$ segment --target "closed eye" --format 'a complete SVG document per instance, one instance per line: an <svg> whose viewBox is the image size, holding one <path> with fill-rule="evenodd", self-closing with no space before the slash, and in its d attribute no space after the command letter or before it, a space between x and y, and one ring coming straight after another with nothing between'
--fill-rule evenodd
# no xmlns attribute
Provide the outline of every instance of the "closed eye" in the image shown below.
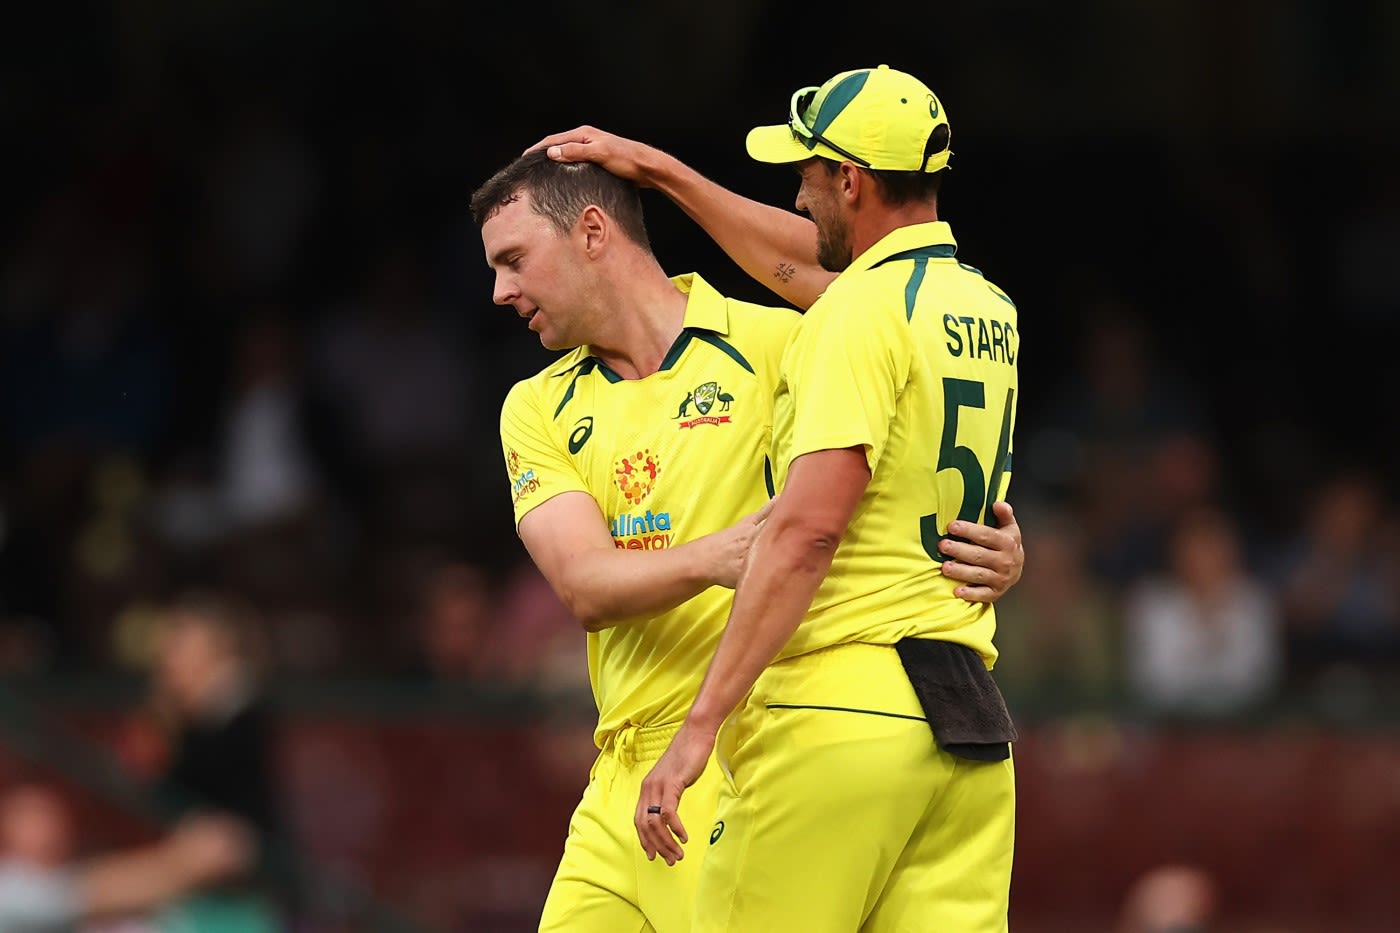
<svg viewBox="0 0 1400 933"><path fill-rule="evenodd" d="M513 250L509 250L487 258L488 267L492 269L497 269L504 268L514 272L519 265L523 257L523 253Z"/></svg>

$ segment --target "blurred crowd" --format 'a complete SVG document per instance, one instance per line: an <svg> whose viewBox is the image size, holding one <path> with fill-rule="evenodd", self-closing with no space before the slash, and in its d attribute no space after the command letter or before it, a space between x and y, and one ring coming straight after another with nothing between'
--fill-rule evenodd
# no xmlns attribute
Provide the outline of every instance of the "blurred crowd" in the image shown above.
<svg viewBox="0 0 1400 933"><path fill-rule="evenodd" d="M90 24L36 5L6 37L0 114L9 160L0 233L0 701L14 685L123 678L137 688L113 751L149 809L151 831L140 842L79 861L71 815L46 781L0 772L0 908L15 890L48 897L20 907L106 917L204 911L212 929L266 930L303 895L281 808L295 809L297 839L347 871L395 815L350 738L302 742L276 763L274 702L296 686L385 685L444 710L498 711L529 697L541 737L520 739L519 766L478 785L561 781L568 804L590 753L585 639L515 538L495 419L507 389L549 359L510 311L497 308L466 201L471 188L540 135L588 121L669 146L737 188L748 184L737 113L696 134L695 85L715 100L778 98L813 75L869 62L792 63L770 53L790 25L775 3L737 4L695 23L690 7L665 3L621 31L560 7L560 27L527 50L478 38L518 26L511 9L428 2L390 7L292 4L245 15L240 4L94 6ZM1293 718L1367 724L1400 708L1400 454L1389 434L1400 408L1400 370L1385 362L1400 333L1400 195L1391 103L1400 84L1385 5L1298 1L1267 14L1272 30L1210 4L973 5L939 12L947 34L997 33L1015 53L941 42L935 56L962 142L946 209L972 260L1019 302L1025 346L1011 494L1028 549L1024 579L998 606L998 679L1019 722L1081 717L1223 725ZM420 901L460 906L465 896L510 907L524 929L555 838L522 855L421 872ZM1123 930L1202 929L1218 893L1189 866L1167 866L1126 900ZM753 300L768 299L667 205L648 205L652 238L663 261ZM590 87L517 56L572 63L580 39L623 42ZM445 835L506 840L497 805L472 800L456 824L427 812ZM879 48L892 65L930 55L927 36L880 33ZM645 33L684 21L698 52ZM774 199L791 197L790 179L762 175ZM104 902L113 883L143 904ZM115 920L93 930L148 930ZM1051 29L1078 44L1044 43Z"/></svg>
<svg viewBox="0 0 1400 933"><path fill-rule="evenodd" d="M100 177L68 179L39 199L9 260L0 314L0 609L5 667L93 669L139 661L142 625L152 607L189 585L213 586L240 594L265 608L279 663L294 672L374 671L439 664L436 646L461 652L475 625L468 602L459 563L480 568L494 591L510 574L511 530L497 480L490 347L470 341L472 324L460 308L447 312L433 288L426 257L408 242L390 244L365 267L348 270L352 292L315 317L288 308L289 277L304 218L286 202L308 185L305 153L277 127L256 123L236 144L262 153L219 153L250 178L213 177L204 193L210 201L184 257L157 250L156 202L114 207L107 198L137 199L142 179L160 169L128 155L130 177L103 179L116 166L88 167ZM216 263L177 310L167 304L180 261ZM123 161L121 151L98 150L97 159Z"/></svg>
<svg viewBox="0 0 1400 933"><path fill-rule="evenodd" d="M317 23L284 12L259 29L216 12L142 20L127 9L77 35L94 49L66 79L41 85L5 116L21 127L0 255L0 673L142 673L151 665L153 620L189 589L215 590L257 608L273 677L375 677L482 685L576 697L586 689L581 637L528 561L513 531L495 423L505 390L548 358L510 312L490 305L490 279L464 202L473 185L572 110L523 114L474 97L499 130L479 136L454 116L455 48L450 7L424 4L372 24L363 11L314 44ZM1141 165L1145 181L1170 180L1176 215L1114 235L1116 199L1087 198L1072 237L1100 228L1093 255L1045 264L1036 216L1010 231L991 220L1017 196L1009 154L976 118L993 101L969 90L974 157L949 196L949 214L1024 310L1023 391L1011 499L1021 512L1029 553L1026 579L1001 608L1002 679L1024 716L1088 707L1224 717L1309 698L1364 715L1400 656L1400 526L1392 444L1377 442L1400 399L1394 369L1363 361L1397 334L1400 284L1387 257L1400 247L1397 190L1383 153L1338 146L1335 163L1355 170L1307 215L1329 243L1300 263L1311 242L1284 233L1286 164L1256 158L1278 128L1261 116L1254 135L1221 131L1214 164L1174 137ZM658 248L680 272L715 255L675 212L658 205L651 217ZM1100 136L1059 144L1058 166L1094 166L1152 146ZM1165 273L1169 249L1191 238L1212 257ZM1333 336L1313 343L1305 327L1321 304ZM1322 67L1332 47L1319 38L1295 67ZM721 258L705 270L719 283L747 282ZM27 51L9 64L15 74L47 67ZM371 53L402 66L369 75L362 62ZM949 50L949 73L982 66ZM1223 119L1224 101L1189 126ZM730 41L765 28L760 14ZM755 82L795 79L756 70Z"/></svg>
<svg viewBox="0 0 1400 933"><path fill-rule="evenodd" d="M1241 721L1290 715L1362 720L1396 710L1395 674L1400 670L1400 514L1396 510L1394 481L1374 459L1318 456L1319 438L1299 426L1277 469L1230 455L1217 436L1220 420L1190 374L1151 352L1151 332L1139 315L1123 314L1098 322L1074 371L1081 376L1020 438L1012 499L1019 494L1028 557L1025 577L999 608L1000 680L1024 715L1036 717L1081 713L1124 713L1167 719ZM1299 475L1299 460L1321 462Z"/></svg>
<svg viewBox="0 0 1400 933"><path fill-rule="evenodd" d="M143 671L151 664L153 621L190 588L217 590L256 606L273 676L402 678L579 696L586 688L582 637L520 548L512 528L494 421L499 399L529 353L480 322L508 318L480 295L461 307L439 288L423 246L399 239L354 273L354 289L317 313L292 313L287 298L309 208L291 209L288 192L310 199L311 160L284 123L252 121L230 146L262 153L258 158L216 150L223 172L203 192L208 205L179 257L158 253L138 181L156 171L119 147L95 150L99 165L40 197L6 264L0 315L0 670L7 675ZM1301 703L1352 716L1394 699L1383 690L1400 657L1400 516L1381 456L1330 455L1323 433L1300 421L1279 438L1254 429L1255 450L1235 445L1204 379L1162 352L1155 325L1142 309L1122 301L1094 312L1061 377L1044 386L1027 379L1028 409L1019 427L1011 499L1019 508L1029 555L1025 579L1001 607L1001 679L1023 716L1129 708L1150 714L1227 717ZM161 302L171 264L211 259L190 310ZM211 314L212 295L251 296Z"/></svg>
<svg viewBox="0 0 1400 933"><path fill-rule="evenodd" d="M149 661L151 623L165 604L190 588L218 589L258 606L277 671L292 675L360 675L498 679L515 683L539 676L582 676L572 658L555 662L541 645L561 633L560 611L529 570L510 523L494 423L503 356L481 339L462 308L445 309L422 250L409 241L391 243L364 268L351 269L352 292L316 316L290 310L286 296L302 218L285 201L308 185L305 153L277 127L258 123L223 158L256 178L209 180L210 205L189 252L219 263L191 303L202 311L166 315L171 257L157 252L150 215L129 216L103 201L118 193L92 178L72 179L39 201L9 263L0 322L0 669L11 672L140 670ZM117 185L124 188L157 167L137 165ZM211 296L238 296L220 315ZM98 158L120 160L122 153L102 150Z"/></svg>
<svg viewBox="0 0 1400 933"><path fill-rule="evenodd" d="M91 754L84 768L68 763L70 774L54 773L58 742L43 731L64 727L56 722L29 721L30 741L50 749L21 764L0 760L0 928L10 933L159 933L184 929L246 933L281 933L302 907L300 870L274 761L279 730L261 681L261 636L250 611L237 600L193 592L166 608L152 631L153 655L145 697L119 719L109 761ZM129 827L124 839L94 846L92 829L114 821L80 819L78 802L94 800L102 774L116 775L101 791L122 804ZM25 723L6 722L6 740Z"/></svg>

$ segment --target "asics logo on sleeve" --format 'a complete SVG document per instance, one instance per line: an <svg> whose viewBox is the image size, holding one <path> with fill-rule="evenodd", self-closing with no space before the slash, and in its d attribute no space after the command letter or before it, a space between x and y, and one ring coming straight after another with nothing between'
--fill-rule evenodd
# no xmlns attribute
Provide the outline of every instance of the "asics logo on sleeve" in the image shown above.
<svg viewBox="0 0 1400 933"><path fill-rule="evenodd" d="M577 422L568 439L568 449L571 454L578 454L591 435L594 421L593 416L586 416Z"/></svg>

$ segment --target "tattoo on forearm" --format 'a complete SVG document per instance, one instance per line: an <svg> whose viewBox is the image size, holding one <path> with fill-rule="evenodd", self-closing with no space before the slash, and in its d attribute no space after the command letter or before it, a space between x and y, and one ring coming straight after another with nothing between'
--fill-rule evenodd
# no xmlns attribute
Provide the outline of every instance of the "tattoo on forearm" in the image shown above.
<svg viewBox="0 0 1400 933"><path fill-rule="evenodd" d="M774 272L774 277L779 279L782 283L786 284L790 283L795 275L797 268L795 264L783 262L778 264Z"/></svg>

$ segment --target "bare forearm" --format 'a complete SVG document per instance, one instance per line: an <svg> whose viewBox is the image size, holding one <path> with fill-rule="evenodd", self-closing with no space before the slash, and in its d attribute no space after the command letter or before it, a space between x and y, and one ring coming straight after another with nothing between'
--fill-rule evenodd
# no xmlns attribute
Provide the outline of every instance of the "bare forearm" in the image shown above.
<svg viewBox="0 0 1400 933"><path fill-rule="evenodd" d="M84 917L91 918L148 910L205 885L239 877L252 868L256 854L256 841L250 829L240 820L225 815L205 814L186 819L159 842L145 847L104 855L87 864L75 878Z"/></svg>
<svg viewBox="0 0 1400 933"><path fill-rule="evenodd" d="M806 309L817 299L834 276L817 265L816 226L799 214L738 195L712 181L664 152L653 150L651 159L645 166L646 181L677 204L751 277L800 309Z"/></svg>
<svg viewBox="0 0 1400 933"><path fill-rule="evenodd" d="M194 881L177 859L173 859L163 847L156 845L145 849L97 858L83 868L77 879L79 898L84 916L90 918L116 916L146 911L163 904L186 892Z"/></svg>
<svg viewBox="0 0 1400 933"><path fill-rule="evenodd" d="M571 565L561 596L586 630L595 631L632 622L670 610L715 584L708 540L703 538L678 547L648 550L617 548L611 551L594 551Z"/></svg>
<svg viewBox="0 0 1400 933"><path fill-rule="evenodd" d="M518 532L533 561L572 614L589 632L640 620L672 609L711 586L734 587L754 536L769 508L767 504L729 527L677 545L664 513L654 524L649 511L644 530L636 519L630 519L623 538L615 538L594 498L579 491L557 494L522 517Z"/></svg>
<svg viewBox="0 0 1400 933"><path fill-rule="evenodd" d="M709 733L715 730L753 686L766 666L774 659L799 626L820 583L830 568L836 542L811 540L795 527L759 537L751 568L737 590L731 614L688 719Z"/></svg>

